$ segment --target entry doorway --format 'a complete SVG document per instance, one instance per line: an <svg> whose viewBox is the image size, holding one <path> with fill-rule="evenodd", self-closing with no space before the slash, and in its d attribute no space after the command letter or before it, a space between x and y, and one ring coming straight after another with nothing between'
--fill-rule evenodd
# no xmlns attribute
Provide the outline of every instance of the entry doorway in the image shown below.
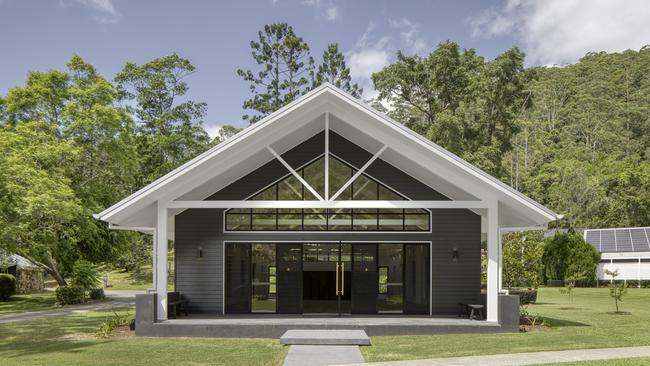
<svg viewBox="0 0 650 366"><path fill-rule="evenodd" d="M352 249L351 244L337 243L304 243L303 248L303 271L302 275L303 291L303 313L308 314L313 313L339 315L351 312L351 253Z"/></svg>

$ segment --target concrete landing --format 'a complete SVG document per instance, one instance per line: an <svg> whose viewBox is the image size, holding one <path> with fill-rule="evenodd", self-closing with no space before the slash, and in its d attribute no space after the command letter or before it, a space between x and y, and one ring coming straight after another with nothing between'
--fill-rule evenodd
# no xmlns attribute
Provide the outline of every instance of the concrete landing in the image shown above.
<svg viewBox="0 0 650 366"><path fill-rule="evenodd" d="M280 343L287 345L370 345L370 339L364 330L342 329L289 329L280 338Z"/></svg>
<svg viewBox="0 0 650 366"><path fill-rule="evenodd" d="M362 356L358 346L342 346L338 345L334 346L316 345L291 345L284 362L283 366L321 366L352 363L359 364L365 362Z"/></svg>

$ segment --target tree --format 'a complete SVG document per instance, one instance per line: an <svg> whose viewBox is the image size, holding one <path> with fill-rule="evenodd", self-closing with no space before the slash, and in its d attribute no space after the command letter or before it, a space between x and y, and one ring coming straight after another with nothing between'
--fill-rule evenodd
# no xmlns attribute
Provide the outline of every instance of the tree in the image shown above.
<svg viewBox="0 0 650 366"><path fill-rule="evenodd" d="M503 154L512 148L511 140L519 128L515 122L518 114L527 103L523 73L523 54L515 47L487 62L472 49L460 51L458 44L451 42L443 42L426 59L417 55L407 56L398 51L397 62L372 75L372 79L381 99L391 103L394 109L388 114L412 129L499 178L505 174L502 164Z"/></svg>
<svg viewBox="0 0 650 366"><path fill-rule="evenodd" d="M188 60L174 53L148 62L142 65L127 63L115 78L122 99L132 103L136 106L131 108L137 118L137 148L141 161L141 173L138 178L137 186L142 187L204 151L210 146L210 140L202 125L207 109L207 104L188 100L180 103L178 99L186 94L189 88L184 79L197 70Z"/></svg>
<svg viewBox="0 0 650 366"><path fill-rule="evenodd" d="M95 262L111 260L135 234L109 232L107 225L93 219L92 215L120 199L132 189L139 166L134 145L134 124L127 110L116 105L117 91L112 84L96 72L94 67L75 54L68 63L66 71L30 72L24 86L12 88L6 97L1 149L4 154L5 172L13 172L0 181L0 190L4 190L6 199L0 206L0 214L3 218L0 246L7 247L41 265L61 284L65 284L65 278L70 272L75 261L81 257ZM23 207L13 207L16 203Z"/></svg>
<svg viewBox="0 0 650 366"><path fill-rule="evenodd" d="M313 86L316 87L325 82L327 82L346 91L356 98L360 98L364 90L355 83L351 83L350 69L346 66L345 57L338 49L338 44L334 43L335 44L328 44L322 55L322 64L318 66L318 70L316 74L316 78Z"/></svg>
<svg viewBox="0 0 650 366"><path fill-rule="evenodd" d="M254 123L287 104L308 91L310 87L310 78L314 78L314 61L310 54L310 49L307 43L300 37L296 35L292 27L285 23L275 23L264 26L258 33L258 40L250 42L253 59L261 68L257 71L238 69L237 74L251 84L249 88L254 96L243 103L243 109L255 111L255 115L244 114L243 119Z"/></svg>
<svg viewBox="0 0 650 366"><path fill-rule="evenodd" d="M219 130L218 134L215 138L215 142L213 143L217 144L222 142L230 138L238 133L243 129L239 128L238 128L231 125L223 125Z"/></svg>
<svg viewBox="0 0 650 366"><path fill-rule="evenodd" d="M542 282L543 267L542 258L544 250L544 242L542 232L516 232L505 235L503 239L503 276L504 286L508 288L517 287L522 287L537 288Z"/></svg>
<svg viewBox="0 0 650 366"><path fill-rule="evenodd" d="M625 282L616 282L615 279L619 275L618 270L611 271L609 270L605 270L605 274L611 276L613 280L608 286L610 292L610 296L615 300L616 314L620 313L619 308L619 302L621 302L623 297L627 292L627 288Z"/></svg>
<svg viewBox="0 0 650 366"><path fill-rule="evenodd" d="M553 237L547 239L544 248L543 260L544 266L544 275L547 280L564 280L575 278L579 283L582 278L587 281L592 281L595 277L597 267L600 260L600 253L593 247L589 244L585 242L581 235L570 229L568 233L558 233Z"/></svg>
<svg viewBox="0 0 650 366"><path fill-rule="evenodd" d="M80 151L69 141L62 141L57 136L58 130L44 122L23 122L14 127L6 126L0 130L0 212L0 245L9 250L25 257L40 266L61 285L65 285L64 273L70 272L71 266L78 254L75 244L74 225L80 218L83 208L72 187L70 179L71 168L78 158Z"/></svg>

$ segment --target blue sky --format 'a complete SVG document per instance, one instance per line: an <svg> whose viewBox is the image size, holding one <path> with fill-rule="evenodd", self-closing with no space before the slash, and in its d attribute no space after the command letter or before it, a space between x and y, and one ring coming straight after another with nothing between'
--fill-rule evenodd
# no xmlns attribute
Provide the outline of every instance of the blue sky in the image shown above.
<svg viewBox="0 0 650 366"><path fill-rule="evenodd" d="M527 65L564 64L574 62L587 51L618 51L650 44L650 1L578 0L399 1L277 0L243 1L55 0L28 1L0 0L0 41L3 51L0 60L0 93L4 95L10 87L22 84L28 71L61 68L75 52L97 67L100 72L111 79L127 61L140 63L175 52L189 59L199 70L187 79L190 86L189 98L208 103L208 115L204 122L211 135L223 124L245 125L241 120L243 100L249 97L248 85L236 75L236 68L253 68L249 43L264 24L279 21L288 22L310 45L317 61L327 43L337 42L345 53L354 79L365 87L365 99L374 96L369 76L394 60L396 50L427 55L439 42L449 39L490 58L515 45L527 52Z"/></svg>

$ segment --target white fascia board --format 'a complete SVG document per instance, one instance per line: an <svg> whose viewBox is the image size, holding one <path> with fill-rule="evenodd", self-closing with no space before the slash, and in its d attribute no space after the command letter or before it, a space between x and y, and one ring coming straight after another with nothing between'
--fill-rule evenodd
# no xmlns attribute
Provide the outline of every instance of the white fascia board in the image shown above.
<svg viewBox="0 0 650 366"><path fill-rule="evenodd" d="M168 208L177 208L181 209L196 208L205 209L228 208L323 208L337 209L344 208L370 208L393 209L413 208L434 209L458 209L481 208L487 208L487 203L482 201L411 201L407 200L393 201L366 201L362 200L354 201L276 201L250 200L227 201L211 200L203 201L171 201Z"/></svg>
<svg viewBox="0 0 650 366"><path fill-rule="evenodd" d="M377 111L361 101L335 88L331 88L332 92L350 102L364 112L410 138L415 142L433 152L447 161L488 184L492 187L509 196L515 199L526 206L538 212L550 220L556 220L559 215L517 191L478 168L468 163L459 157L438 145L418 134L382 113Z"/></svg>
<svg viewBox="0 0 650 366"><path fill-rule="evenodd" d="M318 97L327 90L332 87L328 84L324 84L309 93L304 95L258 122L246 128L227 140L217 145L187 162L129 196L103 211L93 216L97 219L108 221L112 215L148 195L163 188L179 176L211 159L222 151L229 149L245 140L248 136L290 113L309 101Z"/></svg>

